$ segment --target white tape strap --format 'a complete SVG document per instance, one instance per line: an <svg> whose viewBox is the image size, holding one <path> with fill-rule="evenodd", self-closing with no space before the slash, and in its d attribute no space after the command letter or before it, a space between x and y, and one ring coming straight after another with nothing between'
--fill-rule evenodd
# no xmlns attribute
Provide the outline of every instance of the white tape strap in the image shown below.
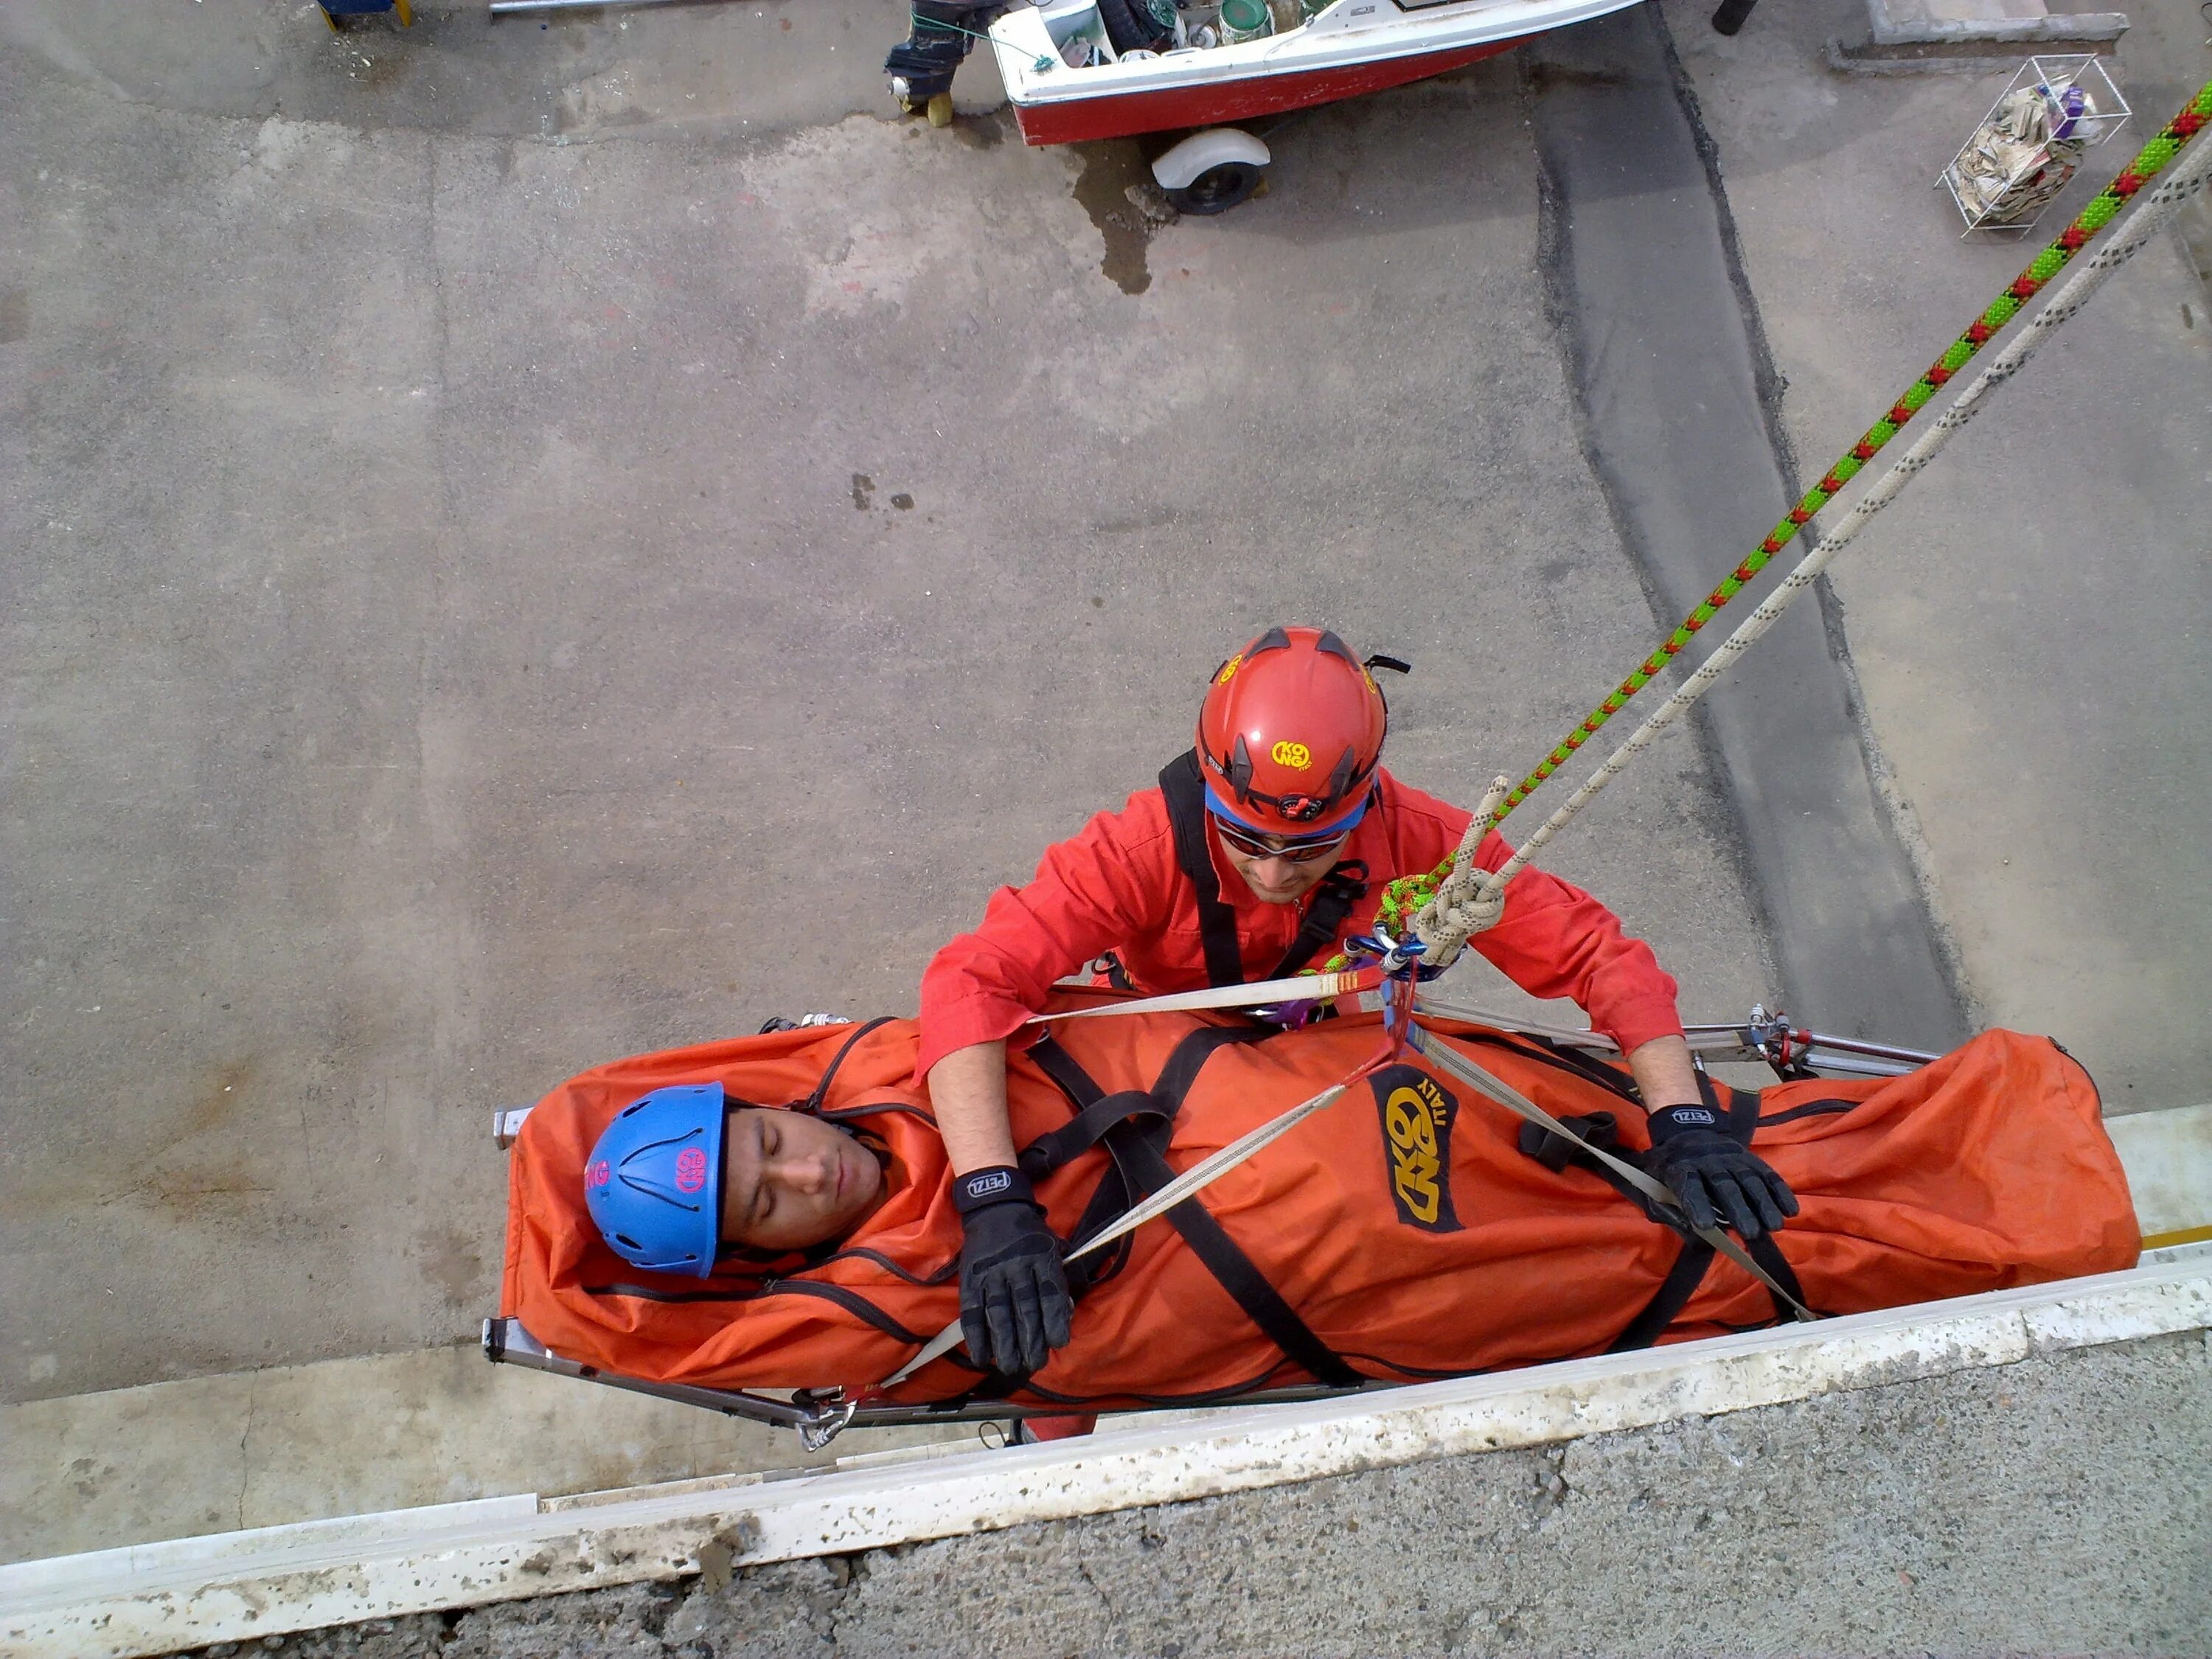
<svg viewBox="0 0 2212 1659"><path fill-rule="evenodd" d="M1103 1005L1097 1006L1032 1016L1024 1024L1039 1024L1075 1019L1148 1013L1242 1008L1269 1004L1328 1000L1375 988L1382 982L1379 969L1368 968L1340 972L1297 975L1236 986L1212 988Z"/></svg>

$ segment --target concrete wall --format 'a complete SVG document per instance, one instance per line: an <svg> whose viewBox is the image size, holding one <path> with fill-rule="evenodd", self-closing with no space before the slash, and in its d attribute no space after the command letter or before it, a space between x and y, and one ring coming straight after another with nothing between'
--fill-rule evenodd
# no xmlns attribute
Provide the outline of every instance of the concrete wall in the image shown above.
<svg viewBox="0 0 2212 1659"><path fill-rule="evenodd" d="M726 1585L659 1585L558 1597L289 1638L285 1650L301 1656L714 1659L918 1655L1572 1654L2212 1652L2212 1340L2199 1331L1638 1431L880 1552L741 1570Z"/></svg>

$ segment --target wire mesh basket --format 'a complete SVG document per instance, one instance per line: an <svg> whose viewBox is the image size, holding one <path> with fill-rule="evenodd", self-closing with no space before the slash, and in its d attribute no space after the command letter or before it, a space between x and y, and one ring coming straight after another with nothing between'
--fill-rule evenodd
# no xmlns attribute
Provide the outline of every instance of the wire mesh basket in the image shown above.
<svg viewBox="0 0 2212 1659"><path fill-rule="evenodd" d="M2087 55L2031 58L2025 63L1937 181L1948 191L1966 224L1962 235L1978 230L2024 234L2070 181L2086 150L2118 131L2131 112L2100 57Z"/></svg>

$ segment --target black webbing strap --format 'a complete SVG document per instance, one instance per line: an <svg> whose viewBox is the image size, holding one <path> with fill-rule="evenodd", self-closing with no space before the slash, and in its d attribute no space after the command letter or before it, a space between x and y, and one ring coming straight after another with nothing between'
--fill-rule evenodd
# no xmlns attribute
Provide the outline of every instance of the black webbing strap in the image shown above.
<svg viewBox="0 0 2212 1659"><path fill-rule="evenodd" d="M1304 967L1318 951L1334 942L1350 912L1369 890L1364 862L1349 860L1332 869L1317 886L1297 934L1267 978L1287 977Z"/></svg>
<svg viewBox="0 0 2212 1659"><path fill-rule="evenodd" d="M1743 1243L1746 1253L1799 1304L1810 1308L1793 1268L1771 1233L1762 1233L1758 1239ZM1793 1316L1793 1310L1770 1285L1767 1291L1774 1307L1776 1324L1787 1323Z"/></svg>
<svg viewBox="0 0 2212 1659"><path fill-rule="evenodd" d="M1809 1309L1798 1279L1772 1232L1763 1232L1757 1240L1742 1242L1746 1254L1778 1285L1765 1286L1775 1310L1776 1323L1788 1323L1794 1311L1781 1292ZM1724 1126L1728 1135L1749 1151L1759 1123L1760 1096L1756 1091L1734 1088ZM1709 1106L1717 1105L1716 1090L1702 1069L1698 1074L1701 1094Z"/></svg>
<svg viewBox="0 0 2212 1659"><path fill-rule="evenodd" d="M1108 1098L1077 1061L1048 1033L1024 1052L1077 1108L1077 1119L1104 1136L1106 1127L1095 1109ZM1110 1162L1067 1240L1068 1250L1078 1248L1114 1222L1135 1202L1135 1177L1113 1145L1106 1146ZM1070 1291L1079 1299L1094 1285L1116 1274L1127 1261L1133 1238L1125 1235L1105 1249L1069 1265ZM1022 1150L1017 1163L1034 1183L1086 1147L1074 1144L1079 1137L1066 1133L1066 1127ZM1112 1097L1118 1103L1129 1098L1123 1095Z"/></svg>
<svg viewBox="0 0 2212 1659"><path fill-rule="evenodd" d="M1021 1171L1034 1184L1096 1145L1115 1127L1127 1120L1156 1121L1165 1115L1151 1094L1138 1090L1097 1097L1062 1127L1039 1136L1021 1151L1018 1161ZM1070 1092L1065 1081L1041 1057L1039 1064L1066 1092ZM1059 1061L1073 1066L1073 1061L1054 1045Z"/></svg>
<svg viewBox="0 0 2212 1659"><path fill-rule="evenodd" d="M1264 1029L1208 1027L1192 1031L1176 1046L1152 1090L1106 1096L1072 1056L1048 1035L1027 1053L1078 1108L1075 1120L1054 1134L1066 1157L1086 1148L1066 1132L1082 1123L1109 1152L1116 1168L1103 1178L1072 1241L1077 1243L1140 1198L1176 1178L1163 1153L1184 1097L1210 1056L1223 1047L1266 1039L1275 1032ZM1331 1386L1356 1387L1364 1380L1316 1336L1194 1194L1168 1212L1167 1217L1200 1261L1267 1338L1316 1380ZM1046 1164L1042 1136L1022 1154L1025 1174L1034 1151L1040 1167ZM1098 1218L1102 1199L1109 1200L1111 1212Z"/></svg>
<svg viewBox="0 0 2212 1659"><path fill-rule="evenodd" d="M1178 866L1194 890L1202 949L1209 986L1218 988L1244 983L1240 947L1233 909L1222 900L1206 839L1204 784L1194 750L1186 751L1161 769L1158 779L1168 810Z"/></svg>
<svg viewBox="0 0 2212 1659"><path fill-rule="evenodd" d="M1167 1217L1208 1271L1272 1342L1320 1382L1334 1387L1358 1387L1364 1378L1323 1344L1194 1195L1167 1212ZM1175 1171L1149 1143L1133 1136L1133 1161L1147 1188L1155 1190L1174 1178Z"/></svg>
<svg viewBox="0 0 2212 1659"><path fill-rule="evenodd" d="M1748 1150L1757 1126L1760 1100L1757 1091L1747 1090L1733 1090L1730 1104L1722 1126L1728 1135ZM1719 1112L1717 1091L1709 1076L1700 1069L1697 1074L1701 1097L1707 1107Z"/></svg>
<svg viewBox="0 0 2212 1659"><path fill-rule="evenodd" d="M1259 1042L1280 1034L1276 1027L1255 1026L1204 1027L1190 1031L1176 1043L1150 1091L1124 1091L1109 1097L1055 1039L1045 1035L1024 1052L1068 1098L1077 1115L1067 1123L1034 1139L1018 1157L1023 1173L1034 1182L1060 1169L1076 1156L1098 1144L1115 1127L1126 1121L1142 1122L1165 1144L1165 1133L1207 1059L1221 1048Z"/></svg>
<svg viewBox="0 0 2212 1659"><path fill-rule="evenodd" d="M1676 1261L1650 1301L1607 1349L1607 1352L1620 1352L1650 1346L1678 1316L1703 1282L1717 1254L1711 1245L1694 1237L1682 1238Z"/></svg>
<svg viewBox="0 0 2212 1659"><path fill-rule="evenodd" d="M1246 983L1233 908L1223 901L1208 843L1204 782L1194 750L1170 763L1158 776L1173 833L1177 865L1194 890L1202 949L1210 987ZM1364 863L1351 860L1332 869L1316 889L1300 927L1281 958L1265 978L1285 977L1305 967L1320 951L1334 943L1353 908L1369 891Z"/></svg>
<svg viewBox="0 0 2212 1659"><path fill-rule="evenodd" d="M1111 1161L1067 1241L1073 1251L1121 1218L1150 1188L1131 1162L1132 1135L1109 1133L1126 1123L1164 1147L1172 1133L1172 1119L1206 1058L1224 1044L1261 1040L1273 1034L1272 1027L1211 1028L1189 1034L1172 1052L1152 1091L1126 1091L1107 1097L1082 1067L1049 1034L1030 1048L1028 1054L1077 1109L1076 1119L1024 1147L1017 1162L1034 1183L1094 1146L1101 1146ZM1115 1274L1126 1263L1132 1240L1126 1235L1106 1249L1073 1264L1070 1283L1078 1294Z"/></svg>
<svg viewBox="0 0 2212 1659"><path fill-rule="evenodd" d="M1650 1201L1611 1170L1571 1143L1537 1125L1522 1123L1518 1133L1519 1150L1556 1172L1571 1165L1596 1174L1656 1221L1674 1227L1681 1240L1677 1259L1650 1299L1605 1351L1617 1352L1650 1346L1680 1313L1701 1285L1717 1254L1711 1246L1655 1214ZM1716 1089L1702 1071L1698 1077L1702 1097L1717 1112L1723 1132L1748 1149L1759 1121L1759 1095L1752 1090L1734 1090L1728 1111L1720 1114ZM1742 1244L1747 1255L1777 1281L1783 1291L1802 1304L1805 1299L1795 1272L1771 1232ZM1562 1121L1582 1133L1585 1141L1639 1164L1642 1160L1618 1147L1613 1115L1598 1113ZM1778 1323L1788 1322L1793 1310L1768 1285Z"/></svg>

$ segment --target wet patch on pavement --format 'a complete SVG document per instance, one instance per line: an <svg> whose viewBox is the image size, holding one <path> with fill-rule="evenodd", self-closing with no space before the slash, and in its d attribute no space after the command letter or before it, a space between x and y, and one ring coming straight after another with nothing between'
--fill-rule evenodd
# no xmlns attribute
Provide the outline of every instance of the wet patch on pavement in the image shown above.
<svg viewBox="0 0 2212 1659"><path fill-rule="evenodd" d="M1154 231L1177 216L1160 196L1140 146L1132 140L1119 140L1071 146L1083 161L1073 192L1100 231L1105 245L1100 270L1126 294L1139 295L1149 289L1148 244Z"/></svg>

